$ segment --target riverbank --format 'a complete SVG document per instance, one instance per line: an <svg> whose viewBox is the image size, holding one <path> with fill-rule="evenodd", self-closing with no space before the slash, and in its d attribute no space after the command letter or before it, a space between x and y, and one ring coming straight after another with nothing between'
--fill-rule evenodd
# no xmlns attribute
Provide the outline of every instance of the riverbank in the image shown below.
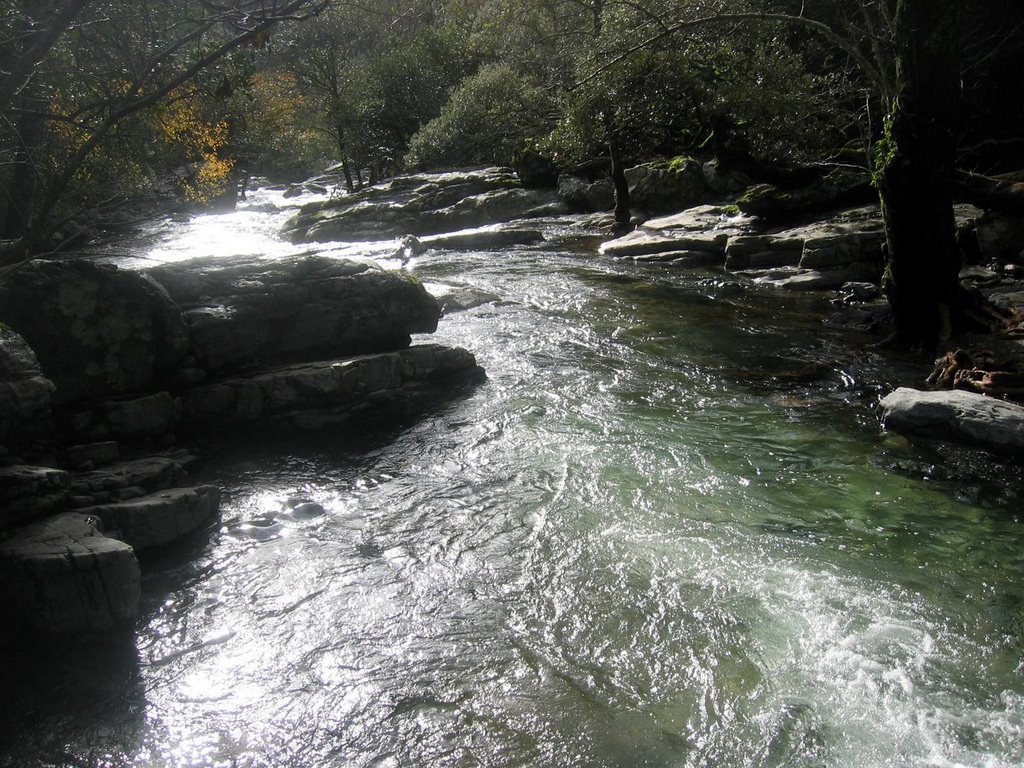
<svg viewBox="0 0 1024 768"><path fill-rule="evenodd" d="M111 556L114 569L133 550L166 545L202 526L216 514L218 489L183 485L197 457L175 445L221 429L323 430L411 417L483 376L470 352L431 345L408 347L412 334L434 332L441 312L463 311L501 299L491 294L453 290L436 300L407 271L385 271L367 262L299 251L269 260L248 256L195 258L134 273L81 260L35 262L5 272L2 287L6 322L26 330L32 349L12 330L3 331L7 393L2 441L22 447L22 457L8 450L4 469L4 557L9 568L8 610L44 630L96 629L134 621L137 588L127 589L123 601L87 598L101 607L95 616L84 608L71 619L20 601L37 576L19 553L34 552L47 561L70 539L86 562L104 562L94 551L103 529L128 546ZM744 285L802 291L831 291L839 310L826 322L862 332L884 333L887 310L871 277L880 273L883 236L877 206L863 206L813 215L813 221L796 226L746 213L734 204L700 204L675 214L643 220L628 234L602 239L597 254L659 268L712 270L729 276L717 290L745 290ZM383 243L384 255L403 266L428 252L543 247L545 223L578 221L586 232L601 224L599 211L589 219L565 219L568 209L601 196L563 180L558 191L526 192L501 168L400 178L350 197L321 199L303 205L283 229L290 241L354 241L357 250L368 235ZM1005 455L1020 451L1018 406L987 407L966 393L940 399L903 388L897 401L882 400L883 425L916 437L967 442ZM958 226L976 236L999 271L971 267L964 275L976 292L982 284L1005 327L1004 348L1019 344L1023 288L1014 265L993 260L1007 237L979 209L960 207ZM695 182L701 168L690 164L682 170L686 185L647 170L632 177L652 207L664 207L671 194L692 200L717 191L710 176L703 187ZM990 387L993 375L971 364L946 376L948 385ZM815 381L829 370L814 364L770 373L773 380ZM69 590L62 585L42 602L60 606ZM1006 367L1017 362L1012 354L986 360ZM1015 374L999 369L996 381ZM766 205L762 189L754 207Z"/></svg>
<svg viewBox="0 0 1024 768"><path fill-rule="evenodd" d="M909 441L879 430L876 405L891 384L919 381L921 361L899 361L867 345L872 338L822 323L834 309L826 292L780 291L717 270L639 263L597 255L601 220L582 215L524 223L546 238L532 245L397 254L401 241L324 246L325 255L362 254L416 276L430 293L453 302L430 341L469 350L489 373L487 382L382 432L228 433L197 441L202 459L189 482L221 489L219 516L178 544L143 555L139 619L118 643L24 644L6 652L2 673L0 760L11 765L124 763L146 768L208 764L330 765L495 763L518 768L635 764L742 764L769 754L788 764L859 768L938 763L980 766L1020 763L1021 528L1017 517L1023 484L994 466L984 452ZM305 250L272 237L287 210L274 214L247 212L176 223L136 263L186 261L219 244L275 260Z"/></svg>

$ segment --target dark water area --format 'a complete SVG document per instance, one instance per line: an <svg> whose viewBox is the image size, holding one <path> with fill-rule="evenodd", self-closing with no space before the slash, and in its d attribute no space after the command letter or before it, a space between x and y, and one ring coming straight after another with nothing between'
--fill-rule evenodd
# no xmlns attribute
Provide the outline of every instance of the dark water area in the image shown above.
<svg viewBox="0 0 1024 768"><path fill-rule="evenodd" d="M0 766L657 766L685 768L728 766L1024 766L1024 538L1020 470L972 452L916 446L879 430L875 405L890 386L919 376L821 323L829 308L824 297L774 293L717 273L617 262L595 255L589 235L564 222L550 222L544 246L495 252L427 253L406 266L437 294L459 289L501 298L444 318L431 340L468 347L488 372L487 382L408 423L324 434L210 438L199 480L225 489L221 519L185 542L144 562L143 613L135 634L113 643L13 649L4 663ZM151 259L184 258L215 231L268 257L293 249L273 239L281 217L242 211L155 235ZM387 261L392 244L335 248Z"/></svg>

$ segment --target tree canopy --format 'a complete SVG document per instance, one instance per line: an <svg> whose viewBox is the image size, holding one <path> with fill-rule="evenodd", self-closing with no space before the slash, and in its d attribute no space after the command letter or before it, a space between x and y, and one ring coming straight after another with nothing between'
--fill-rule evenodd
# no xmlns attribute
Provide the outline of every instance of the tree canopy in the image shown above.
<svg viewBox="0 0 1024 768"><path fill-rule="evenodd" d="M62 225L78 215L140 195L172 192L195 204L231 196L239 170L296 179L325 164L341 163L349 188L404 169L511 162L527 150L562 168L604 160L624 197L623 164L682 155L740 159L750 168L857 167L874 177L889 216L920 183L945 190L931 211L947 207L954 167L988 174L1015 169L1024 163L1024 137L1019 112L1024 82L1015 73L1024 48L1024 7L1016 0L957 0L941 4L914 0L464 0L0 0L0 188L0 238L21 244L21 252L57 246L75 230ZM932 175L899 180L896 173L925 126L905 107L912 102L945 132L914 164ZM890 250L906 250L892 229ZM936 322L915 334L934 336Z"/></svg>

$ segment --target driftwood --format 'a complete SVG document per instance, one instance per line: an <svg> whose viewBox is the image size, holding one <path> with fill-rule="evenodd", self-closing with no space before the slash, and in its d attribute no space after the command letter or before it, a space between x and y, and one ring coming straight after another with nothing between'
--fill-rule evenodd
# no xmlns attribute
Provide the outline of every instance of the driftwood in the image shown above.
<svg viewBox="0 0 1024 768"><path fill-rule="evenodd" d="M968 350L958 349L947 353L937 360L935 368L926 380L930 389L961 389L1004 399L1024 401L1024 360L1014 356L1001 356L985 350Z"/></svg>

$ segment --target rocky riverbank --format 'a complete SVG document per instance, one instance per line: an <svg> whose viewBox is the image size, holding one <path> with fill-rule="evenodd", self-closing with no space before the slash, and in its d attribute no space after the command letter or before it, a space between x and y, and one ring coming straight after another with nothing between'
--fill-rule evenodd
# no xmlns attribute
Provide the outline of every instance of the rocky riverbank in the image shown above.
<svg viewBox="0 0 1024 768"><path fill-rule="evenodd" d="M138 613L140 569L136 553L165 546L207 524L218 511L219 489L189 483L189 470L199 459L182 445L215 429L355 429L365 424L407 418L484 377L469 351L430 344L411 345L413 335L434 332L440 315L439 304L414 277L360 261L307 256L271 261L209 259L167 266L141 273L85 261L32 261L0 274L0 569L0 609L6 633L100 631L130 624Z"/></svg>
<svg viewBox="0 0 1024 768"><path fill-rule="evenodd" d="M218 513L219 489L189 482L198 457L185 446L210 431L334 429L409 417L483 378L471 352L412 341L413 336L435 331L442 307L409 272L385 270L369 262L307 254L275 259L208 258L132 272L83 260L29 262L0 272L0 609L6 631L81 632L130 625L139 610L139 552L164 546L206 525ZM786 204L771 206L772 192L693 161L632 170L627 177L647 212L677 212L650 218L642 211L632 232L605 239L598 250L603 257L723 271L738 282L794 290L834 290L843 326L867 330L884 324L887 311L879 289L884 238L878 206L850 203L858 187L777 195ZM283 231L294 243L402 238L395 256L404 263L427 250L504 249L543 241L542 223L580 210L602 215L608 204L606 182L563 176L555 190L527 190L503 168L401 177L359 193L304 205ZM962 440L996 451L1020 451L1021 406L998 402L977 392L1008 396L974 363L941 382L975 390L971 398L900 390L882 403L886 428L931 438ZM976 260L992 266L965 269L964 284L986 298L1002 328L1003 368L1022 355L1024 288L1019 260L1019 226L965 205L956 211L961 234L977 240ZM452 295L444 299L448 311L498 298Z"/></svg>

